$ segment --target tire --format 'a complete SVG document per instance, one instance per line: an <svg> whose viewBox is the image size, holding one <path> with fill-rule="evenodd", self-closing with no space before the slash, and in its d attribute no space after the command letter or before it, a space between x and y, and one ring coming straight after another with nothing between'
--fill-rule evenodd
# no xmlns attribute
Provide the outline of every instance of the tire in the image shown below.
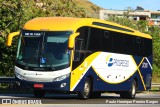
<svg viewBox="0 0 160 107"><path fill-rule="evenodd" d="M99 98L101 96L101 92L91 92L91 98Z"/></svg>
<svg viewBox="0 0 160 107"><path fill-rule="evenodd" d="M133 99L135 98L137 89L137 84L135 80L133 80L132 84L131 91L128 92L128 98Z"/></svg>
<svg viewBox="0 0 160 107"><path fill-rule="evenodd" d="M121 98L134 99L136 95L137 85L136 81L134 79L132 83L131 90L130 91L122 92L121 91L120 96Z"/></svg>
<svg viewBox="0 0 160 107"><path fill-rule="evenodd" d="M91 92L91 80L88 78L87 78L84 84L83 90L78 92L78 94L79 98L86 99L90 98Z"/></svg>
<svg viewBox="0 0 160 107"><path fill-rule="evenodd" d="M45 95L45 91L43 90L33 90L33 93L36 98L44 98Z"/></svg>
<svg viewBox="0 0 160 107"><path fill-rule="evenodd" d="M126 91L124 92L120 92L120 97L123 98L127 98L127 92Z"/></svg>

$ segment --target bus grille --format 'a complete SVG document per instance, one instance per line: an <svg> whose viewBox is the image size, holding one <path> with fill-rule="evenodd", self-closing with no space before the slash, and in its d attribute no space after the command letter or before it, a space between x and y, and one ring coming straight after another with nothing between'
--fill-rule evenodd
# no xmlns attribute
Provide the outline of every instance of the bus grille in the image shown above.
<svg viewBox="0 0 160 107"><path fill-rule="evenodd" d="M36 82L53 82L53 78L47 79L49 78L37 78L25 77L26 82L27 81Z"/></svg>

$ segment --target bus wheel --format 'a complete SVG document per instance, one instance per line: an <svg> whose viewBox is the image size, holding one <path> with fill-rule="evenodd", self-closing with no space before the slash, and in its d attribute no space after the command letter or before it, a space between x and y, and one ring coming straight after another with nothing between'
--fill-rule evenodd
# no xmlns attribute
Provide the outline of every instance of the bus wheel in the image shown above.
<svg viewBox="0 0 160 107"><path fill-rule="evenodd" d="M120 97L122 98L126 98L127 94L126 96L126 92L120 92Z"/></svg>
<svg viewBox="0 0 160 107"><path fill-rule="evenodd" d="M128 98L133 99L135 98L137 89L137 84L135 80L133 80L132 85L131 91L128 92Z"/></svg>
<svg viewBox="0 0 160 107"><path fill-rule="evenodd" d="M91 98L99 98L101 96L101 92L91 92Z"/></svg>
<svg viewBox="0 0 160 107"><path fill-rule="evenodd" d="M91 91L91 80L88 78L87 78L84 85L83 90L78 92L78 95L80 98L87 99L90 97Z"/></svg>
<svg viewBox="0 0 160 107"><path fill-rule="evenodd" d="M33 93L36 98L43 98L45 95L45 91L43 90L35 90L37 89L33 90Z"/></svg>
<svg viewBox="0 0 160 107"><path fill-rule="evenodd" d="M136 81L134 80L133 79L131 90L126 92L122 92L120 93L120 97L123 98L134 99L136 95L137 85Z"/></svg>

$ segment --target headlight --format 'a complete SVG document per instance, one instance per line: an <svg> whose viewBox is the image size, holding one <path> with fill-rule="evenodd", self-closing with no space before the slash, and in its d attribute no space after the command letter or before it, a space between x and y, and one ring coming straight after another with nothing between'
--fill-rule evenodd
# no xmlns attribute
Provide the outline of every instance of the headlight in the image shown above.
<svg viewBox="0 0 160 107"><path fill-rule="evenodd" d="M67 75L63 75L52 80L55 81L61 81L67 78L68 76L69 78L69 74L65 74Z"/></svg>
<svg viewBox="0 0 160 107"><path fill-rule="evenodd" d="M25 77L24 76L17 73L15 73L16 77L22 80L25 80Z"/></svg>

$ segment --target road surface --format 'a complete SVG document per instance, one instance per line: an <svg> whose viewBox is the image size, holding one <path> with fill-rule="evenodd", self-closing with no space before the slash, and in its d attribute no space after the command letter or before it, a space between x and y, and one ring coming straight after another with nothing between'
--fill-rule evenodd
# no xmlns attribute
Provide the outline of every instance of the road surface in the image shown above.
<svg viewBox="0 0 160 107"><path fill-rule="evenodd" d="M79 99L77 95L56 94L48 94L42 99L36 98L35 99L33 94L0 94L0 103L4 103L0 106L4 106L6 107L6 105L8 106L23 107L29 106L36 107L63 107L61 106L68 107L84 107L82 106L89 107L95 107L93 106L100 107L107 107L105 106L113 107L117 106L122 107L126 106L126 107L130 106L131 107L135 107L143 105L149 107L159 107L160 105L160 93L143 93L137 94L135 99L124 99L120 98L118 94L105 93L99 98L85 100ZM12 103L11 104L7 104L8 103ZM27 104L29 105L26 105ZM40 105L37 105L38 104Z"/></svg>

